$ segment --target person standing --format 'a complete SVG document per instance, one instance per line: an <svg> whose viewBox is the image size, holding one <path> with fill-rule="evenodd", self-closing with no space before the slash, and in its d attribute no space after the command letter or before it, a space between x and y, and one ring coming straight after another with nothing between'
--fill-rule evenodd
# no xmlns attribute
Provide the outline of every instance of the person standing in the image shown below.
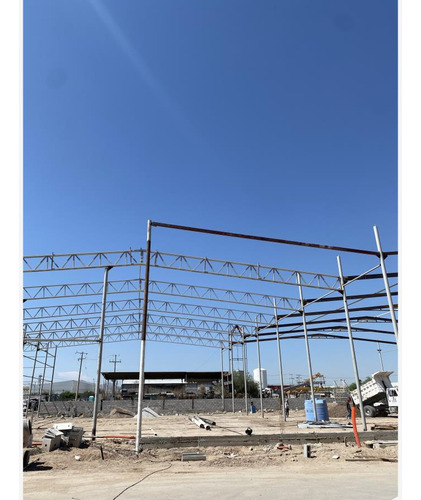
<svg viewBox="0 0 421 500"><path fill-rule="evenodd" d="M347 419L351 419L351 401L352 401L350 397L348 397L347 400L346 404L347 410Z"/></svg>
<svg viewBox="0 0 421 500"><path fill-rule="evenodd" d="M289 417L289 404L288 399L286 399L285 404L285 416L288 417Z"/></svg>

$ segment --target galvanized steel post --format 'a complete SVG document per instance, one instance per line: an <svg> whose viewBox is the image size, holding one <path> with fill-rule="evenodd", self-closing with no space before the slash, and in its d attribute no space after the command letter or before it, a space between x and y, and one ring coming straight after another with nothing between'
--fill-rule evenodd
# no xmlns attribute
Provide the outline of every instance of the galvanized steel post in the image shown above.
<svg viewBox="0 0 421 500"><path fill-rule="evenodd" d="M278 357L279 372L280 378L280 387L281 393L280 397L281 397L282 412L285 422L286 420L285 404L284 397L283 372L282 366L281 351L280 345L279 328L277 314L276 300L274 297L273 301L274 311L274 317L276 328L277 345Z"/></svg>
<svg viewBox="0 0 421 500"><path fill-rule="evenodd" d="M225 410L224 391L224 377L223 358L223 343L221 342L220 348L221 368L221 393L222 405L222 409Z"/></svg>
<svg viewBox="0 0 421 500"><path fill-rule="evenodd" d="M232 331L230 331L229 334L229 349L230 361L231 381L232 401L232 411L234 414L235 410L235 396L234 379L233 358L233 348L232 335Z"/></svg>
<svg viewBox="0 0 421 500"><path fill-rule="evenodd" d="M39 397L38 404L37 417L39 417L40 413L41 402L45 376L46 368L48 360L48 357L49 347L47 344L46 353L44 367L43 369L42 382L40 385L39 390Z"/></svg>
<svg viewBox="0 0 421 500"><path fill-rule="evenodd" d="M259 393L260 397L261 413L261 417L264 418L263 399L263 393L262 380L261 367L260 352L259 337L258 330L257 317L256 319L256 334L257 354L258 365L259 379Z"/></svg>
<svg viewBox="0 0 421 500"><path fill-rule="evenodd" d="M110 266L105 268L104 273L103 290L101 312L100 327L98 355L97 370L97 376L96 380L93 413L92 435L92 439L94 442L96 434L97 418L99 401L100 391L100 385L101 369L102 361L103 341L104 331L105 317L106 303L108 283L108 273L111 268Z"/></svg>
<svg viewBox="0 0 421 500"><path fill-rule="evenodd" d="M248 406L247 385L247 367L246 348L245 337L244 333L244 329L241 329L242 339L243 364L244 384L244 391L245 407L246 415L248 415Z"/></svg>
<svg viewBox="0 0 421 500"><path fill-rule="evenodd" d="M398 327L395 314L395 311L392 299L388 280L387 273L384 256L382 249L379 235L378 231L377 226L373 226L377 247L379 254L379 258L381 266L385 288L386 293L389 307L390 314L393 326L394 333L396 338L396 342L398 342Z"/></svg>
<svg viewBox="0 0 421 500"><path fill-rule="evenodd" d="M40 342L38 341L36 345L36 348L34 362L30 383L28 394L25 416L27 418L30 402L32 390L33 382L34 379L37 360L38 352L40 347ZM40 328L38 336L38 340L40 340L41 336L41 325Z"/></svg>
<svg viewBox="0 0 421 500"><path fill-rule="evenodd" d="M297 282L298 286L301 305L300 311L302 316L304 334L305 338L306 351L307 355L307 359L309 374L309 379L311 391L311 395L314 414L314 421L316 422L318 421L317 412L314 389L311 360L309 345L308 337L306 320L304 303L302 290L300 273L297 273Z"/></svg>
<svg viewBox="0 0 421 500"><path fill-rule="evenodd" d="M49 395L49 401L51 401L51 399L53 388L53 383L55 368L57 353L57 347L55 347L54 356L54 360L52 369L52 373L51 377Z"/></svg>
<svg viewBox="0 0 421 500"><path fill-rule="evenodd" d="M349 339L354 372L357 394L358 394L360 411L363 426L363 430L366 431L367 429L362 399L358 369L353 339L352 330L349 313L346 294L345 285L342 268L340 256L337 256L337 261L340 280L341 290L343 301L346 320Z"/></svg>
<svg viewBox="0 0 421 500"><path fill-rule="evenodd" d="M143 304L142 323L140 354L139 384L138 397L137 429L135 451L137 455L142 450L140 440L141 440L142 410L144 390L145 347L147 328L147 313L148 303L149 283L150 265L151 243L151 221L148 219L147 228L147 243L146 256L144 294Z"/></svg>

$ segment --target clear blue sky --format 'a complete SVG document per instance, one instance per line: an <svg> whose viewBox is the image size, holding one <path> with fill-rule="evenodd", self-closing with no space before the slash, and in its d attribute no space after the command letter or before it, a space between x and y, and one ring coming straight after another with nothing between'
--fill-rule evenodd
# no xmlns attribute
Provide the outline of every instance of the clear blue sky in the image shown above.
<svg viewBox="0 0 421 500"><path fill-rule="evenodd" d="M397 250L397 7L395 1L284 1L166 1L162 0L78 1L24 1L24 255L122 249L145 246L146 219L327 244L375 249L372 225L378 225L385 250ZM262 244L244 243L159 230L152 246L163 251L270 264L289 268L336 273L335 254L304 258L304 252ZM219 369L218 351L151 343L147 352L147 369L183 369L187 357L190 369ZM316 370L333 379L353 377L346 344L311 342ZM117 352L123 362L117 368L136 370L138 366L137 344L106 345L103 369L110 369L109 356ZM86 367L87 380L95 374L96 348L67 348L59 372L77 371L76 351L91 349ZM285 372L306 375L304 345L288 344ZM375 346L358 346L362 377L379 368ZM361 268L357 258L345 255L346 273ZM383 354L386 367L396 370L396 351ZM276 357L262 362L276 378ZM102 280L101 273L92 271L95 280Z"/></svg>

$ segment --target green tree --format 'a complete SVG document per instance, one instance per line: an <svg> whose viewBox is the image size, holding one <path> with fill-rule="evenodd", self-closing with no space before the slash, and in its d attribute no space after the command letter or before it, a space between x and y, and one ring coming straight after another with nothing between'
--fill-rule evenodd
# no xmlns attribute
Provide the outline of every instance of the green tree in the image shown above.
<svg viewBox="0 0 421 500"><path fill-rule="evenodd" d="M63 391L59 396L60 399L65 400L70 400L75 398L76 394L73 392L67 391Z"/></svg>
<svg viewBox="0 0 421 500"><path fill-rule="evenodd" d="M81 398L87 400L89 396L93 396L96 394L92 391L86 390L88 391L85 391L81 394Z"/></svg>
<svg viewBox="0 0 421 500"><path fill-rule="evenodd" d="M360 384L360 386L367 382L371 380L371 376L367 376L363 381L359 380ZM356 389L357 387L355 382L353 383L351 383L348 387L349 390L352 391Z"/></svg>
<svg viewBox="0 0 421 500"><path fill-rule="evenodd" d="M244 397L245 390L244 383L244 375L243 371L238 370L233 372L233 376L235 396L240 397ZM247 393L249 397L259 397L259 387L252 377L249 373L246 374L247 388Z"/></svg>

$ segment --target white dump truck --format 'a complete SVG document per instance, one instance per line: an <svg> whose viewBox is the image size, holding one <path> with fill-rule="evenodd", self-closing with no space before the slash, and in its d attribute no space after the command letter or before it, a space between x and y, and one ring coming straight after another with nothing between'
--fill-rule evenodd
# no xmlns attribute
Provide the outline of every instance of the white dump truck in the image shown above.
<svg viewBox="0 0 421 500"><path fill-rule="evenodd" d="M398 415L398 387L391 385L390 376L393 372L388 372L380 371L373 374L370 380L360 386L361 391L362 401L365 415L369 417L384 416L391 414ZM351 391L351 396L355 404L359 404L359 400L357 390Z"/></svg>

